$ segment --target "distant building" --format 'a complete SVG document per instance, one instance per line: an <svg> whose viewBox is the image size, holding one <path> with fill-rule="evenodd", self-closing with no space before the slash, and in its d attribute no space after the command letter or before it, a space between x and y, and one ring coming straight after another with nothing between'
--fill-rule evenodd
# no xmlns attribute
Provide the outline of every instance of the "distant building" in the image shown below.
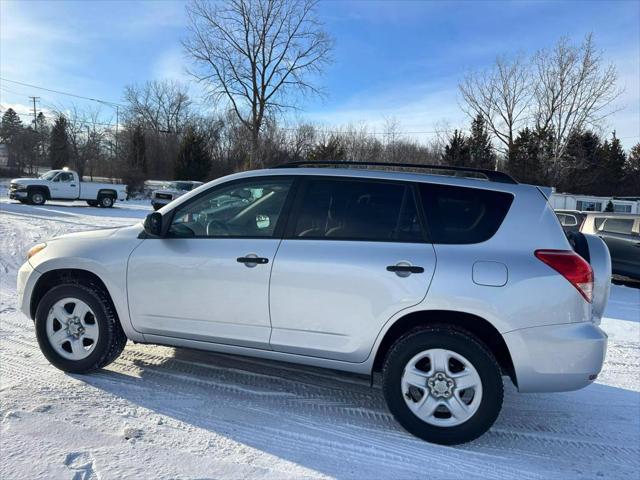
<svg viewBox="0 0 640 480"><path fill-rule="evenodd" d="M0 144L0 167L8 167L9 165L9 154L8 150L7 145L4 144Z"/></svg>
<svg viewBox="0 0 640 480"><path fill-rule="evenodd" d="M613 211L619 213L631 213L640 214L640 197L604 197L589 195L583 195L559 193L554 192L549 199L553 209L604 212L609 202L613 204Z"/></svg>

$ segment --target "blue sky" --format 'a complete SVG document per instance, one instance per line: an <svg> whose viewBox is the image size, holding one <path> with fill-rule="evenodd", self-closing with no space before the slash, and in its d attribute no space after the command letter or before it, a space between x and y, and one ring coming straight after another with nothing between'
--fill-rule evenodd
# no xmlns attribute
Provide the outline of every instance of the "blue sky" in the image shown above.
<svg viewBox="0 0 640 480"><path fill-rule="evenodd" d="M368 124L372 130L380 130L386 118L395 118L404 132L431 132L445 125L465 128L468 122L458 105L457 84L467 70L486 68L499 55L528 54L542 47L551 47L562 35L578 42L589 32L593 32L597 44L607 59L616 65L625 91L615 106L620 110L607 120L607 131L615 128L627 148L640 139L640 1L529 1L507 2L336 1L327 0L320 2L319 13L335 43L334 61L319 81L329 93L325 100L308 100L296 116L326 125ZM0 0L0 68L2 77L106 100L121 101L123 86L149 79L171 78L190 81L183 68L188 64L179 43L186 33L184 3L180 1L11 2ZM25 111L29 106L28 95L42 96L42 106L85 106L83 101L1 81L0 104ZM432 134L421 133L408 135L428 141ZM113 113L104 107L102 114L107 121Z"/></svg>

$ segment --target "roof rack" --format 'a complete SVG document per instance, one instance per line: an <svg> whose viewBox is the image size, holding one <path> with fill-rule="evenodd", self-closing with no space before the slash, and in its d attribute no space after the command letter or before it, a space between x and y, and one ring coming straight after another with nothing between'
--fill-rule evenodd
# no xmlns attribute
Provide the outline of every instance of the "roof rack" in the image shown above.
<svg viewBox="0 0 640 480"><path fill-rule="evenodd" d="M296 168L310 166L333 166L337 167L368 166L376 166L419 169L474 173L482 175L488 180L494 182L513 184L519 184L516 180L506 173L492 170L443 165L382 162L331 161L299 161L280 164L271 168Z"/></svg>

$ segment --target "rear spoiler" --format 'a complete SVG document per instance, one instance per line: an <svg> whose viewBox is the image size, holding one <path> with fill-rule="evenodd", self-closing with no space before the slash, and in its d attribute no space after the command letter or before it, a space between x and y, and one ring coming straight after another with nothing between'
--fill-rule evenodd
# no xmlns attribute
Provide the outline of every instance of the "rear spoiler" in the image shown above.
<svg viewBox="0 0 640 480"><path fill-rule="evenodd" d="M553 192L553 188L552 187L540 186L536 186L536 187L544 197L548 200L550 200L550 198Z"/></svg>

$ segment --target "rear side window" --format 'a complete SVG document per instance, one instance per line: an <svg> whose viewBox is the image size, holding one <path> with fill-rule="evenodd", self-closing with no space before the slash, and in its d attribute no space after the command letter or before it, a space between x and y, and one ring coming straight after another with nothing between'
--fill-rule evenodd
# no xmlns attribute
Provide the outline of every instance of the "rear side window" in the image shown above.
<svg viewBox="0 0 640 480"><path fill-rule="evenodd" d="M631 234L634 221L633 219L627 219L607 218L603 223L599 230L610 233L627 234Z"/></svg>
<svg viewBox="0 0 640 480"><path fill-rule="evenodd" d="M304 239L325 239L342 240L420 242L425 240L419 219L412 189L408 185L373 181L355 181L339 179L312 178L307 181L293 230L293 237Z"/></svg>
<svg viewBox="0 0 640 480"><path fill-rule="evenodd" d="M564 214L557 214L558 217L561 224L561 225L566 226L577 226L578 222L576 217L572 215Z"/></svg>
<svg viewBox="0 0 640 480"><path fill-rule="evenodd" d="M427 222L428 231L433 243L448 244L469 244L482 242L492 237L497 231L505 217L513 201L513 195L508 193L472 188L432 184L421 184L420 189L423 206Z"/></svg>

